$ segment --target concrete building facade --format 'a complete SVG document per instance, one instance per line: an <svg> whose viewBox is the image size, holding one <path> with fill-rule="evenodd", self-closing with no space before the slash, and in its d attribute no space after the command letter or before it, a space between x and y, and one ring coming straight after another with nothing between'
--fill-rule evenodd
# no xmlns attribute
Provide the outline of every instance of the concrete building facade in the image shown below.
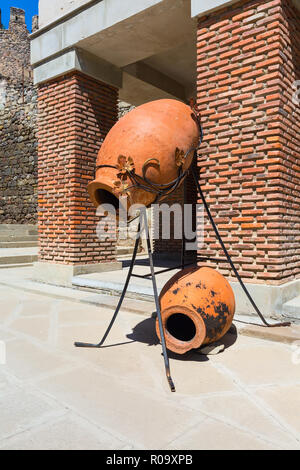
<svg viewBox="0 0 300 470"><path fill-rule="evenodd" d="M155 99L170 97L184 101L195 95L201 114L205 138L199 154L200 181L220 231L233 259L252 292L259 294L261 305L266 315L279 314L282 303L299 294L300 263L299 124L299 103L294 97L300 71L299 0L249 0L228 2L220 0L147 0L123 2L119 0L53 1L39 0L40 29L31 35L31 60L34 70L34 81L39 90L40 121L39 142L39 228L41 244L39 265L40 273L55 277L59 269L68 273L101 269L115 266L112 243L95 241L95 211L87 200L86 185L93 176L97 152L102 140L117 118L116 107L117 99L136 105ZM221 253L208 223L205 227L205 244L199 253L214 256ZM220 263L217 268L232 279L229 267ZM189 189L190 200L196 202L198 196Z"/></svg>

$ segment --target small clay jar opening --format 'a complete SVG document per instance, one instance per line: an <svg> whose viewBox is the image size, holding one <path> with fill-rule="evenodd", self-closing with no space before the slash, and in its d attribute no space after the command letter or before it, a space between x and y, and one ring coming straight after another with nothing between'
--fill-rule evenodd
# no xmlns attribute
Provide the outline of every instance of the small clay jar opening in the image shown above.
<svg viewBox="0 0 300 470"><path fill-rule="evenodd" d="M188 351L195 348L196 349L200 347L204 340L206 335L206 328L202 317L191 309L180 305L174 305L161 310L163 327L165 332L165 336L167 349L179 354L183 354ZM161 340L158 318L156 320L156 331L159 338Z"/></svg>
<svg viewBox="0 0 300 470"><path fill-rule="evenodd" d="M166 328L171 335L175 338L181 341L191 341L195 337L196 333L196 326L191 318L181 313L174 313L168 317L166 324Z"/></svg>
<svg viewBox="0 0 300 470"><path fill-rule="evenodd" d="M111 204L117 211L119 208L119 202L117 197L108 191L104 189L97 189L95 192L95 198L98 204Z"/></svg>

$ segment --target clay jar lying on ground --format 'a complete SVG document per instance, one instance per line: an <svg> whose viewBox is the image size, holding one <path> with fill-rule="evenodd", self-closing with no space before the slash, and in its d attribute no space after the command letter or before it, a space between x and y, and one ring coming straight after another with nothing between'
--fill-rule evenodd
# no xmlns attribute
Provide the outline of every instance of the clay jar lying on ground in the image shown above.
<svg viewBox="0 0 300 470"><path fill-rule="evenodd" d="M194 267L184 269L173 276L164 286L160 295L160 304L167 348L176 353L183 354L189 350L198 348L202 345L208 344L221 338L230 329L235 310L235 300L233 290L226 279L214 269L207 267ZM161 340L157 318L156 323L156 333Z"/></svg>
<svg viewBox="0 0 300 470"><path fill-rule="evenodd" d="M141 204L148 206L155 200L156 195L144 189L131 188L132 184L125 169L132 171L139 177L145 177L152 183L160 185L167 184L177 178L179 167L184 171L189 168L193 157L193 150L183 159L184 155L191 149L197 148L199 137L199 128L195 120L191 108L178 100L162 99L144 104L134 109L121 118L110 130L101 146L97 159L97 166L102 165L118 166L118 168L102 167L97 169L95 180L88 184L88 190L93 204L97 207L101 204L108 203L114 206L114 210L118 210L120 198L122 205L127 196L128 209L132 204Z"/></svg>

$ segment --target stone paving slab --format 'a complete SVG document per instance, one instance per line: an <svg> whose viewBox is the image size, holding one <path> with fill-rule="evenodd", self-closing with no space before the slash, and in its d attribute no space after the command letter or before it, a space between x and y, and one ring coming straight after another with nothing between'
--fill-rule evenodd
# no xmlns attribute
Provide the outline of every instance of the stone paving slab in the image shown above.
<svg viewBox="0 0 300 470"><path fill-rule="evenodd" d="M119 298L120 291L116 291L114 296L112 291L108 289L105 294L95 293L95 289L75 289L50 285L37 282L31 280L32 271L30 266L24 267L19 267L7 269L0 273L0 285L10 287L34 294L38 294L55 299L63 299L86 304L96 305L102 308L108 308L112 310L116 308ZM235 315L236 326L240 334L248 336L260 337L272 341L277 341L289 343L294 343L300 339L300 326L292 323L290 327L266 328L260 323L257 316L245 315L239 315L238 310ZM122 310L141 314L150 318L155 312L155 304L152 296L146 300L136 299L126 295L122 306ZM104 278L108 274L94 273L84 276L89 280ZM158 278L158 287L161 288L168 277L170 273L166 273ZM121 281L123 277L121 275L122 271L115 271L114 276ZM140 266L138 273L146 273L148 269L144 266ZM146 282L146 286L149 290L149 280L144 281L139 280L141 284ZM124 285L119 282L119 290ZM272 324L276 320L268 320ZM135 286L133 290L139 288L139 286ZM110 280L106 282L110 285Z"/></svg>
<svg viewBox="0 0 300 470"><path fill-rule="evenodd" d="M292 385L284 385L277 387L273 385L267 388L261 389L257 391L257 395L264 400L264 402L278 414L282 417L289 426L294 429L300 434L300 421L299 417L300 403L300 384Z"/></svg>
<svg viewBox="0 0 300 470"><path fill-rule="evenodd" d="M60 414L58 411L61 407L50 401L45 397L41 397L39 393L30 393L21 388L17 391L13 391L6 394L2 399L0 405L1 424L0 431L0 442L25 430L43 421L47 421L49 418Z"/></svg>
<svg viewBox="0 0 300 470"><path fill-rule="evenodd" d="M257 439L252 435L239 429L236 429L226 424L214 419L208 418L206 420L199 424L193 429L188 430L185 434L176 439L168 446L167 450L218 450L222 449L239 450L278 450L278 447L266 441Z"/></svg>
<svg viewBox="0 0 300 470"><path fill-rule="evenodd" d="M31 280L32 274L32 266L21 267L9 268L7 267L0 272L0 286L5 287L9 287L26 292L55 299L63 299L86 304L96 305L114 310L120 297L109 294L101 294L89 291L84 291L65 287L61 287L37 282ZM125 297L122 307L122 310L129 311L146 315L151 315L154 310L155 312L155 306L153 298L149 301L144 301L136 299L132 299Z"/></svg>
<svg viewBox="0 0 300 470"><path fill-rule="evenodd" d="M35 426L33 430L28 430L21 433L6 440L7 444L1 450L72 450L75 448L78 450L91 450L95 449L99 450L121 449L126 445L123 442L107 432L96 426L87 420L76 414L69 411L56 420L49 420L45 423Z"/></svg>
<svg viewBox="0 0 300 470"><path fill-rule="evenodd" d="M111 317L111 309L33 293L0 285L0 338L4 338L7 351L7 363L0 365L0 449L179 449L300 449L299 408L300 364L300 351L287 344L241 335L235 327L222 340L223 347L219 354L203 354L199 351L193 351L183 356L170 354L170 365L177 392L171 394L165 376L161 348L154 330L154 319L122 310L103 349L80 349L73 346L74 340L95 341L103 333Z"/></svg>

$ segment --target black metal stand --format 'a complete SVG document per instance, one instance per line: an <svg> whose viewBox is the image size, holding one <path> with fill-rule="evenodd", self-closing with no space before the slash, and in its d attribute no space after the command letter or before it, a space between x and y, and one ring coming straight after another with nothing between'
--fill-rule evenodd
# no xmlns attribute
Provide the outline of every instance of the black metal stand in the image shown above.
<svg viewBox="0 0 300 470"><path fill-rule="evenodd" d="M171 375L163 325L156 282L156 275L177 269L182 269L187 266L195 264L195 261L191 263L186 262L186 245L184 226L184 206L186 198L186 186L184 192L183 216L182 225L182 240L181 261L180 265L160 270L155 272L154 269L152 252L150 243L149 230L146 211L145 207L140 210L138 232L130 265L125 284L114 314L104 335L100 342L96 344L90 343L74 342L75 346L80 347L97 348L101 348L105 341L116 319L123 302L131 277L148 278L151 276L161 339L166 375L171 391L175 393L175 387ZM269 324L260 311L241 278L226 248L212 216L198 180L196 170L192 163L190 169L183 172L181 168L178 178L162 187L148 181L144 174L144 179L137 177L133 171L126 171L132 179L135 186L151 192L157 195L156 202L176 189L183 179L184 185L188 170L192 174L198 191L213 229L227 259L197 256L196 261L204 261L209 260L217 262L224 262L229 263L238 281L258 316L266 327L289 326L291 322L285 322ZM134 274L133 269L135 264L138 247L142 231L145 231L150 270L150 273L142 275ZM198 124L200 134L199 145L200 147L203 135L199 117L195 113L194 118ZM193 148L186 153L186 157L192 151L194 151L194 162L197 161L197 149ZM107 167L116 168L110 165L100 165ZM146 186L141 183L146 182Z"/></svg>
<svg viewBox="0 0 300 470"><path fill-rule="evenodd" d="M160 308L157 287L150 241L148 223L147 219L146 208L142 208L140 212L138 230L138 234L136 239L133 253L130 265L125 284L114 314L104 335L100 342L96 344L90 343L76 342L73 344L77 347L100 348L104 343L116 319L124 299L129 283L131 276L140 277L147 277L151 276L158 320L163 354L166 374L169 385L172 392L175 392L175 387L170 372L169 360L166 345L164 332ZM139 242L143 230L145 231L150 270L150 274L143 276L133 274L133 270L135 263Z"/></svg>
<svg viewBox="0 0 300 470"><path fill-rule="evenodd" d="M186 263L185 250L184 221L183 223L181 259L180 265L175 266L157 271L154 270L153 257L151 248L148 223L147 219L146 208L141 208L139 218L138 232L129 269L123 290L112 318L100 342L95 344L91 343L75 342L75 347L101 348L105 341L116 319L122 305L131 277L146 278L151 277L156 308L159 325L166 375L171 391L175 393L175 388L170 371L169 359L167 351L165 337L160 308L156 280L156 275L177 269L181 269L195 263ZM204 261L209 260L219 262L228 262L230 265L237 279L255 311L266 327L289 326L291 322L284 322L271 324L267 322L263 315L260 311L240 276L224 244L210 211L197 177L196 171L193 167L191 171L195 181L196 186L213 229L227 259L218 258L214 258L198 256L196 261ZM140 238L143 231L145 231L149 263L150 269L150 273L142 275L133 273Z"/></svg>

